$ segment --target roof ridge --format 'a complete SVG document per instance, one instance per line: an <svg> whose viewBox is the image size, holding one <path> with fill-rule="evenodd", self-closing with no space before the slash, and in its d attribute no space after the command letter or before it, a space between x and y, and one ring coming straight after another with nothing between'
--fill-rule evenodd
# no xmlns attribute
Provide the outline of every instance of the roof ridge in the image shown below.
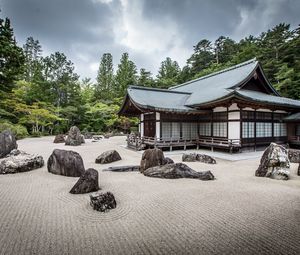
<svg viewBox="0 0 300 255"><path fill-rule="evenodd" d="M193 93L187 92L177 91L173 91L168 89L164 89L149 87L140 86L136 85L131 85L127 88L130 89L135 89L144 90L157 91L170 93L185 94L190 95Z"/></svg>
<svg viewBox="0 0 300 255"><path fill-rule="evenodd" d="M169 90L170 90L187 85L191 83L209 78L220 74L223 73L236 69L241 67L252 63L256 61L256 57L251 59L236 65L223 69L219 71L214 72L210 74L203 76L187 82L169 88Z"/></svg>

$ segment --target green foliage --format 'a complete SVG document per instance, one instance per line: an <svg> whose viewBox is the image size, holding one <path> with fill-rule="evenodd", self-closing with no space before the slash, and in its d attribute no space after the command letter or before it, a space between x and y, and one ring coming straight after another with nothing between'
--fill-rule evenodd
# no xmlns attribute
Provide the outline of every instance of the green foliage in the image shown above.
<svg viewBox="0 0 300 255"><path fill-rule="evenodd" d="M177 62L172 60L171 58L167 57L166 60L162 61L158 73L157 77L157 81L158 87L163 88L167 88L171 86L176 84L178 80L180 72L180 68Z"/></svg>
<svg viewBox="0 0 300 255"><path fill-rule="evenodd" d="M18 124L14 124L8 121L0 121L0 132L4 131L5 130L11 130L15 135L17 139L21 139L27 137L29 135L27 130L26 127L23 126Z"/></svg>

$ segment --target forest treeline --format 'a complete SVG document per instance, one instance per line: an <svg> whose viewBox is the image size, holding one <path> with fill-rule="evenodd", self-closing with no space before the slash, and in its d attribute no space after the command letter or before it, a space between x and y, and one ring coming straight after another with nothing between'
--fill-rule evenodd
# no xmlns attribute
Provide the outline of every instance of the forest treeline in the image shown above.
<svg viewBox="0 0 300 255"><path fill-rule="evenodd" d="M256 57L262 64L265 72L270 81L282 95L296 99L300 99L300 26L291 30L290 25L282 23L256 37L251 35L237 42L228 37L221 36L213 42L206 39L200 40L193 48L193 53L187 60L185 66L180 67L178 63L169 57L162 61L156 76L142 67L139 71L127 53L123 53L115 71L114 68L113 57L111 53L105 53L100 57L97 77L86 78L80 79L79 75L75 73L73 64L63 52L56 52L48 56L44 56L42 46L37 39L29 37L24 45L17 44L9 18L0 19L0 131L7 128L12 129L20 139L30 134L35 136L60 133L66 132L70 126L76 125L82 130L96 132L119 131L128 132L137 125L137 119L133 118L119 117L117 113L122 103L124 96L129 85L135 85L159 88L167 88L176 84L185 82Z"/></svg>

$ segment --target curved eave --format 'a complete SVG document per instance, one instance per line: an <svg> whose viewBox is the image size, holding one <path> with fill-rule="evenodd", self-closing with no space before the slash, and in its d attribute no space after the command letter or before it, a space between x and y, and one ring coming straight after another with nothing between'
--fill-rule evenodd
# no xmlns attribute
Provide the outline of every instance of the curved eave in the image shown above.
<svg viewBox="0 0 300 255"><path fill-rule="evenodd" d="M156 107L149 105L143 105L133 100L129 93L127 93L124 101L118 113L118 115L127 116L137 116L137 115L142 113L149 112L154 112L152 111L161 112L178 113L193 114L203 114L207 113L207 110L202 110L190 109L186 109L166 108ZM132 108L132 105L136 110L139 114L134 114L129 112L127 112L126 107L128 107L130 103Z"/></svg>

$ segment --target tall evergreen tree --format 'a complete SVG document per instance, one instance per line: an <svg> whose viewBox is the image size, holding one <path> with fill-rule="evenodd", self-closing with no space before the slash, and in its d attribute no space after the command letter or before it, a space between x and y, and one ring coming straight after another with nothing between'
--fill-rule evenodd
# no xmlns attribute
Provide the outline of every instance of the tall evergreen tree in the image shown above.
<svg viewBox="0 0 300 255"><path fill-rule="evenodd" d="M167 57L163 62L162 60L161 65L158 72L157 79L158 87L163 88L167 88L173 85L177 84L179 75L180 73L180 68L177 62L172 60L170 57Z"/></svg>
<svg viewBox="0 0 300 255"><path fill-rule="evenodd" d="M136 66L133 61L130 60L129 57L128 53L123 53L121 58L120 63L118 66L118 69L116 73L116 85L115 89L117 96L124 96L129 85L135 85L137 82L137 70Z"/></svg>
<svg viewBox="0 0 300 255"><path fill-rule="evenodd" d="M146 71L146 69L141 67L140 72L138 79L138 85L148 87L153 87L154 85L154 81L152 77L152 75L150 71Z"/></svg>
<svg viewBox="0 0 300 255"><path fill-rule="evenodd" d="M25 56L25 66L24 79L27 81L33 81L34 76L37 76L39 71L41 71L41 64L40 62L42 54L42 48L38 40L34 40L34 38L32 37L28 37L25 44L24 43L23 48Z"/></svg>
<svg viewBox="0 0 300 255"><path fill-rule="evenodd" d="M95 98L98 99L109 99L113 98L114 92L114 83L113 62L113 58L111 54L112 53L105 53L101 58L100 64L97 76L97 83L95 89Z"/></svg>

